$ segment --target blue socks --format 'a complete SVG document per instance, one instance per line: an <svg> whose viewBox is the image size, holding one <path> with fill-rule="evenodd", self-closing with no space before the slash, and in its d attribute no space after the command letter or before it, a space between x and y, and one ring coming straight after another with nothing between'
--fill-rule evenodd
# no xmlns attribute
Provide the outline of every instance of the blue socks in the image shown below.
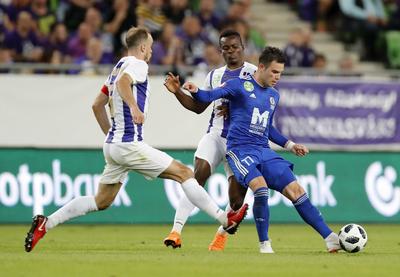
<svg viewBox="0 0 400 277"><path fill-rule="evenodd" d="M304 221L310 225L325 239L332 231L327 225L324 221L321 214L317 208L313 206L308 197L306 193L301 196L295 201L294 200L293 204L301 217Z"/></svg>
<svg viewBox="0 0 400 277"><path fill-rule="evenodd" d="M253 214L260 242L269 240L268 236L269 220L268 194L268 189L267 187L263 187L258 189L254 192L254 195Z"/></svg>

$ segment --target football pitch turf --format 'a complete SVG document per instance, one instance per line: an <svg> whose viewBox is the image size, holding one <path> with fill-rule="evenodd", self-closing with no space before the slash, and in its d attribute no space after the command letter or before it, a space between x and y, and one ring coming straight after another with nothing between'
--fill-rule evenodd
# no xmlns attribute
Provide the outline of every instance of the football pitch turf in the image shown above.
<svg viewBox="0 0 400 277"><path fill-rule="evenodd" d="M293 225L283 225L271 224L270 233L275 254L259 254L256 231L254 225L248 224L241 226L237 234L229 238L225 252L208 252L207 247L215 232L217 225L198 225L188 224L183 231L183 246L179 249L166 248L162 243L163 239L170 231L170 225L62 225L50 231L31 253L25 253L23 243L29 225L0 225L0 276L8 276L138 276L165 277L172 276L203 277L216 276L220 277L231 276L382 276L400 276L400 225L385 225L363 224L368 234L368 242L366 248L361 253L349 254L342 251L336 254L327 253L322 239L309 227L303 224ZM340 229L341 225L331 225L336 232Z"/></svg>

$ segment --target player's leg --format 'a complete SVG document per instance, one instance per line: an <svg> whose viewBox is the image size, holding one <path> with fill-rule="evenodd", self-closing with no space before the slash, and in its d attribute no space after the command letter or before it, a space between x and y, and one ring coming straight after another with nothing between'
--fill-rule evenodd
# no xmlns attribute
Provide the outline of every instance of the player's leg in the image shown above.
<svg viewBox="0 0 400 277"><path fill-rule="evenodd" d="M213 134L209 133L204 135L200 141L197 149L195 153L194 168L194 177L203 188L207 180L210 177L211 173L220 162L223 156L224 155L218 155L218 143ZM175 213L174 222L171 232L164 240L164 244L180 247L182 242L181 235L182 230L187 220L195 207L184 194L180 199L178 206Z"/></svg>
<svg viewBox="0 0 400 277"><path fill-rule="evenodd" d="M268 183L270 188L280 192L292 202L302 219L311 226L329 243L337 237L327 225L318 209L311 203L304 189L298 183L295 176L292 171L293 165L275 153L269 153L271 159L262 164L261 170ZM328 246L329 251L336 251L335 247ZM338 240L336 240L338 248L339 247Z"/></svg>
<svg viewBox="0 0 400 277"><path fill-rule="evenodd" d="M286 197L291 200L293 204L297 211L304 221L316 230L322 237L325 241L329 252L336 252L341 249L339 243L337 234L332 231L328 226L324 220L320 212L311 202L307 194L297 181L293 180L283 189L282 194ZM287 168L289 172L283 173L283 175L290 176L291 168ZM288 177L283 177L284 179Z"/></svg>
<svg viewBox="0 0 400 277"><path fill-rule="evenodd" d="M164 240L164 244L168 246L170 245L174 248L181 247L182 241L181 236L182 230L187 220L195 207L185 194L180 198L178 206L175 213L174 222L172 229L168 236ZM194 177L203 188L206 181L209 177L211 173L210 166L207 161L195 157L195 173Z"/></svg>
<svg viewBox="0 0 400 277"><path fill-rule="evenodd" d="M34 217L31 228L27 234L25 241L25 249L28 253L33 249L39 240L51 229L64 222L97 210L103 210L110 206L115 198L122 184L122 182L126 177L127 172L125 168L115 163L110 157L110 150L109 145L105 145L104 150L105 158L107 162L100 182L99 188L95 196L81 196L75 198L49 216L38 215Z"/></svg>
<svg viewBox="0 0 400 277"><path fill-rule="evenodd" d="M192 170L186 166L174 160L166 170L159 175L160 178L165 178L174 180L181 183L183 189L186 195L191 202L210 216L219 221L225 228L229 229L240 224L244 217L247 210L247 205L245 205L239 210L235 213L227 213L219 208L215 202L211 198L208 194L203 187L200 186L194 177L194 174Z"/></svg>
<svg viewBox="0 0 400 277"><path fill-rule="evenodd" d="M261 173L257 168L260 160L260 152L254 152L250 149L241 149L241 151L230 150L227 154L227 160L237 180L241 185L250 187L254 194L253 212L260 244L260 253L274 253L271 246L268 235L269 223L268 189L267 184Z"/></svg>
<svg viewBox="0 0 400 277"><path fill-rule="evenodd" d="M229 202L226 207L225 211L236 210L240 208L243 204L247 189L239 184L236 180L231 170L226 170L228 176L229 188L228 194L229 196ZM217 231L212 241L209 245L209 251L222 251L225 247L228 238L228 234L222 226L220 226ZM231 174L228 173L231 172Z"/></svg>

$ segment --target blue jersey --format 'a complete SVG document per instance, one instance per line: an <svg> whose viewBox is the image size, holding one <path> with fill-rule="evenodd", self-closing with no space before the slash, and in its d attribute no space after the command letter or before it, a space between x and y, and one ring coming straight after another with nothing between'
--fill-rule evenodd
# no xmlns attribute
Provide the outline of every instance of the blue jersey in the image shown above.
<svg viewBox="0 0 400 277"><path fill-rule="evenodd" d="M273 116L277 105L279 101L279 94L277 90L272 87L262 87L255 81L253 76L245 78L238 78L230 80L219 87L211 91L204 91L199 89L197 93L193 94L194 99L204 102L210 102L220 98L225 98L230 100L230 119L231 123L227 137L227 144L228 150L236 146L247 145L251 145L269 148L268 139L270 135L270 129L272 125ZM281 140L288 141L283 136Z"/></svg>

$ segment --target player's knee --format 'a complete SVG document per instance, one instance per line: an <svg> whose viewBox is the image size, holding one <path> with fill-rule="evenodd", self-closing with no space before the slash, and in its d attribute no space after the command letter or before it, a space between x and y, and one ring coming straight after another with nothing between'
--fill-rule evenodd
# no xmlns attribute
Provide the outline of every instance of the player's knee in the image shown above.
<svg viewBox="0 0 400 277"><path fill-rule="evenodd" d="M193 178L194 176L194 174L192 170L188 167L182 164L180 164L178 171L178 175L182 182L190 178Z"/></svg>
<svg viewBox="0 0 400 277"><path fill-rule="evenodd" d="M196 170L195 169L194 176L197 181L198 181L199 185L203 186L204 187L207 180L209 176L206 176L202 171Z"/></svg>
<svg viewBox="0 0 400 277"><path fill-rule="evenodd" d="M98 210L104 210L111 206L111 205L113 201L109 199L105 198L95 198L96 203Z"/></svg>
<svg viewBox="0 0 400 277"><path fill-rule="evenodd" d="M300 186L298 182L295 181L291 183L283 190L283 194L289 199L293 202L300 198L305 192L305 190Z"/></svg>

